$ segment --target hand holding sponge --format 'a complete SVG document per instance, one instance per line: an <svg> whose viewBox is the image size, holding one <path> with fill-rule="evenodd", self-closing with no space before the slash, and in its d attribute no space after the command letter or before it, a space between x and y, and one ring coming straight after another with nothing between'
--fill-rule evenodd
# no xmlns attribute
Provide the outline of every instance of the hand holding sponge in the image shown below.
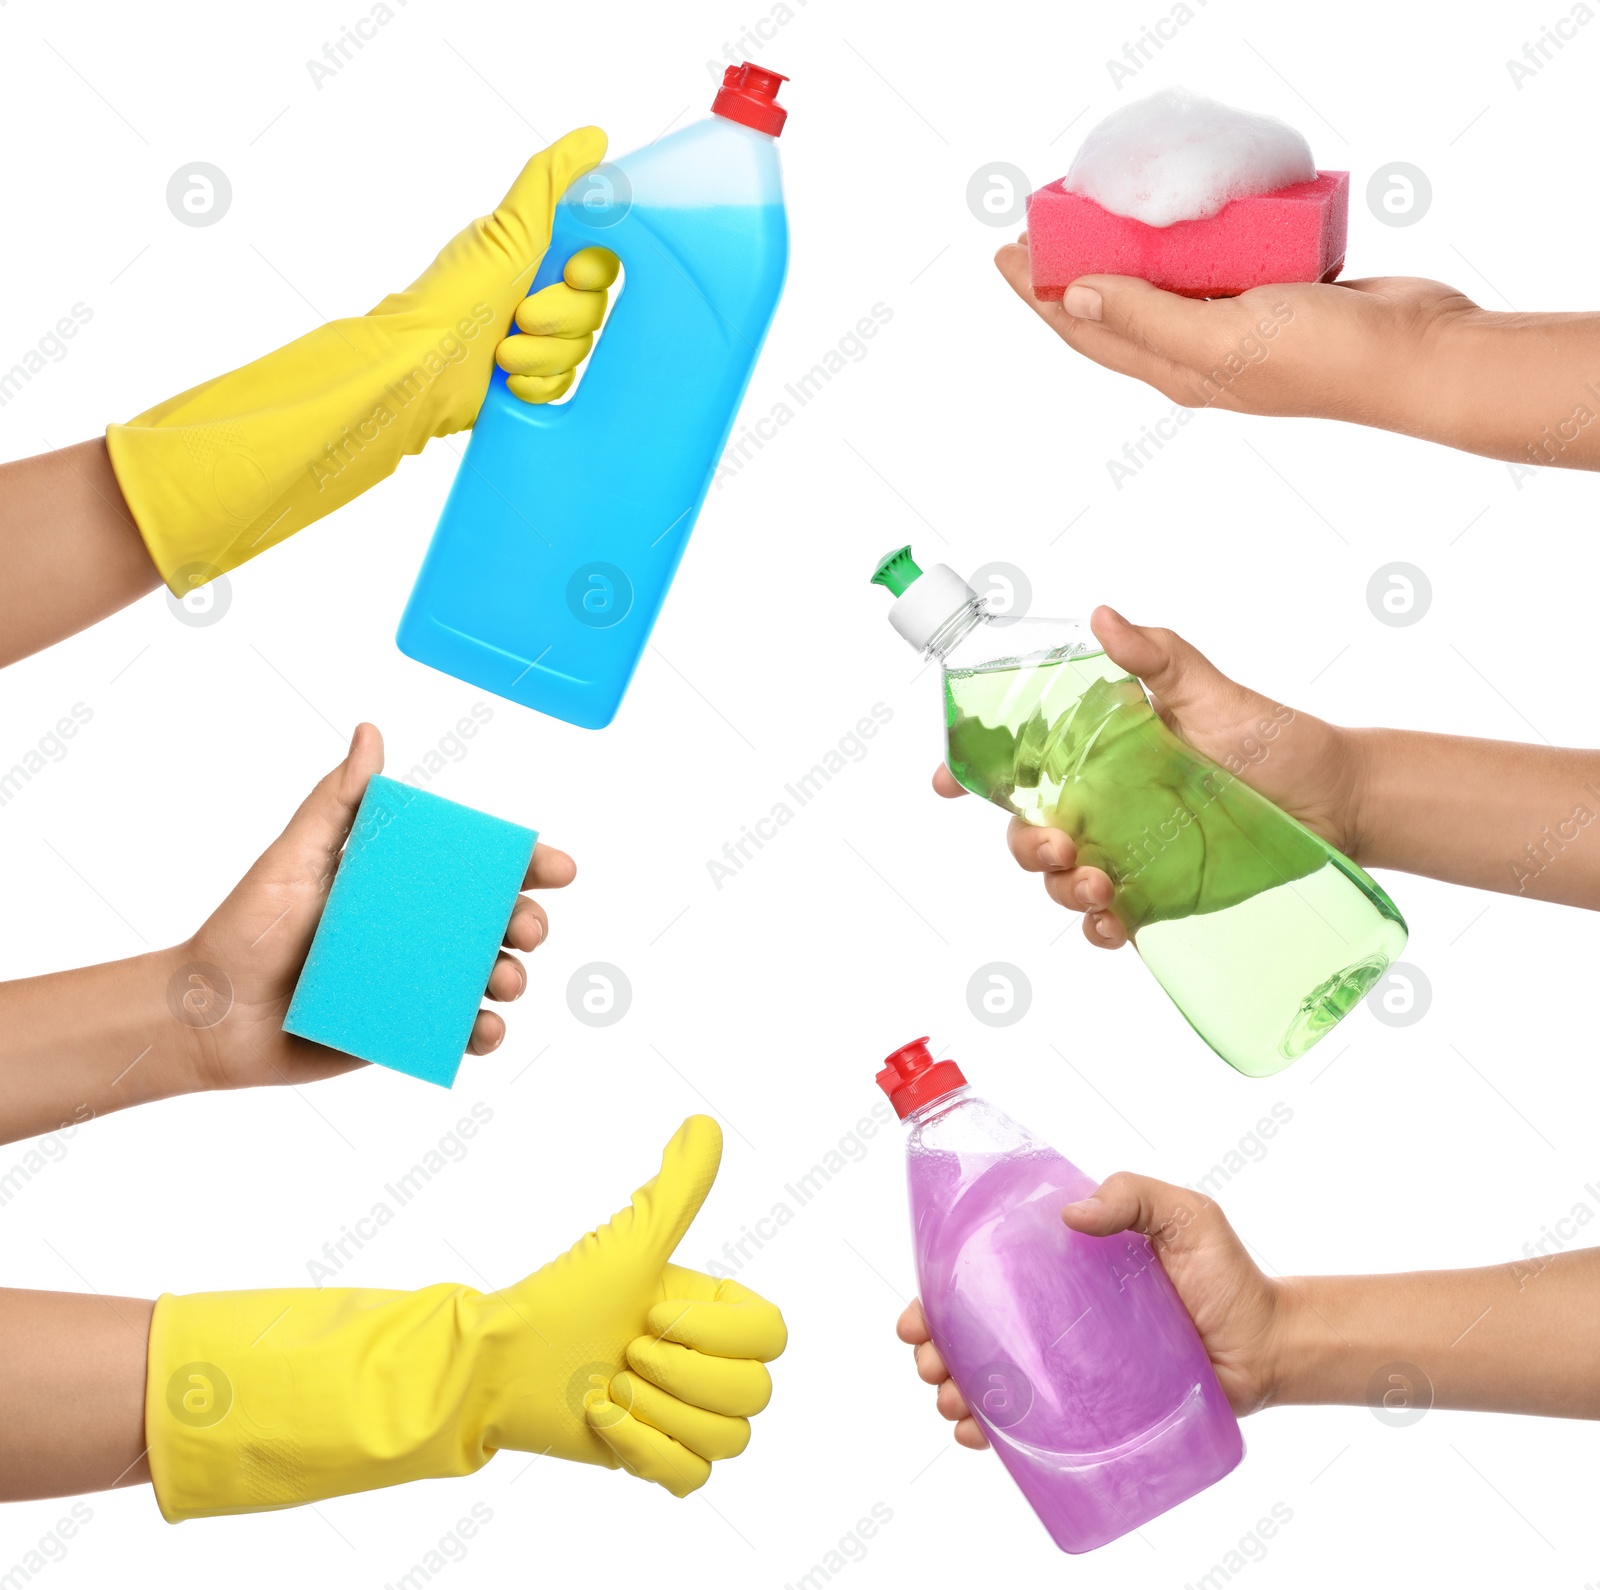
<svg viewBox="0 0 1600 1590"><path fill-rule="evenodd" d="M375 773L366 787L283 1024L285 1033L446 1086L453 1083L535 849L536 832Z"/></svg>

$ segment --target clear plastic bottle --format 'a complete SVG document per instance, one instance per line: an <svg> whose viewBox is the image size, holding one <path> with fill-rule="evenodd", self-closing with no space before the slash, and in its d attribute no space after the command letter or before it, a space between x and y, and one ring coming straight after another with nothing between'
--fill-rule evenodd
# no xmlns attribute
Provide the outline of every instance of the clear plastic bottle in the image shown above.
<svg viewBox="0 0 1600 1590"><path fill-rule="evenodd" d="M571 254L598 244L618 254L626 273L614 306L569 401L531 405L512 395L497 368L399 629L396 642L405 654L479 687L586 728L605 727L618 709L680 562L778 303L788 264L788 230L778 152L780 75L747 63L729 68L710 115L581 179L558 206L551 242L530 293L558 281Z"/></svg>
<svg viewBox="0 0 1600 1590"><path fill-rule="evenodd" d="M1028 822L1070 833L1082 864L1104 869L1115 885L1114 910L1149 969L1200 1036L1223 1058L1246 1075L1267 1076L1298 1058L1351 1011L1406 945L1407 926L1388 895L1364 871L1227 770L1176 738L1155 713L1139 682L1111 660L1086 626L1064 620L996 618L967 583L945 564L919 570L906 546L882 559L873 579L897 595L890 621L909 642L942 665L948 765L959 782Z"/></svg>
<svg viewBox="0 0 1600 1590"><path fill-rule="evenodd" d="M1090 1194L1097 1183L970 1090L954 1061L935 1061L922 1038L891 1054L877 1080L904 1121L915 1260L922 1306L934 1342L978 1424L1060 1549L1087 1552L1140 1526L1227 1475L1243 1456L1243 1437L1191 1320L1147 1239L1134 1232L1104 1239L1074 1232L1060 1219L1062 1206Z"/></svg>

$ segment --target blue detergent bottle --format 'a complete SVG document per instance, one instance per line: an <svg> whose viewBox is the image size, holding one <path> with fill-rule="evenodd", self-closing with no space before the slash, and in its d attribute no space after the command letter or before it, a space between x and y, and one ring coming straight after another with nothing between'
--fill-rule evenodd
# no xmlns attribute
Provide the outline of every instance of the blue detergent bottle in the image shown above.
<svg viewBox="0 0 1600 1590"><path fill-rule="evenodd" d="M585 247L603 245L621 258L625 277L588 362L567 402L533 406L513 396L497 368L398 631L397 644L406 655L485 690L585 728L609 725L637 666L706 494L781 294L789 242L776 140L787 113L776 101L781 75L747 63L728 69L709 116L579 180L559 204L551 244L529 291L560 281L567 258Z"/></svg>

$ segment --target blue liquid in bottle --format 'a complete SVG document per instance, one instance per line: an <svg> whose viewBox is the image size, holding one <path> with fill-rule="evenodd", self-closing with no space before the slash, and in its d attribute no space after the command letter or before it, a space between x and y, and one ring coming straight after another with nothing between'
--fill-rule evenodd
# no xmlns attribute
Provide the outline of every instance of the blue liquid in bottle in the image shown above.
<svg viewBox="0 0 1600 1590"><path fill-rule="evenodd" d="M778 75L749 66L731 68L712 115L580 180L559 205L551 245L529 291L560 281L567 258L584 247L602 245L619 255L626 273L613 307L569 401L533 406L514 397L497 368L396 637L403 653L464 681L583 728L602 728L612 720L637 666L710 484L780 296L787 267L788 233L776 144Z"/></svg>

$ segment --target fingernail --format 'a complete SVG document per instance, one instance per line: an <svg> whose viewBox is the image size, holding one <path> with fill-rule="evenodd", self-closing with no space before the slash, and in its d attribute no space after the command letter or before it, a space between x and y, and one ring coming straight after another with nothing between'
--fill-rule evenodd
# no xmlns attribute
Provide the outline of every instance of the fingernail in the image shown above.
<svg viewBox="0 0 1600 1590"><path fill-rule="evenodd" d="M1092 892L1089 884L1085 881L1076 886L1075 893L1075 899L1080 906L1086 909L1092 907L1095 903L1092 897Z"/></svg>
<svg viewBox="0 0 1600 1590"><path fill-rule="evenodd" d="M1102 298L1098 291L1084 286L1072 286L1065 292L1063 299L1063 308L1072 317L1099 322L1102 318Z"/></svg>
<svg viewBox="0 0 1600 1590"><path fill-rule="evenodd" d="M1114 931L1112 920L1108 917L1103 916L1096 921L1096 931L1102 938L1110 938Z"/></svg>
<svg viewBox="0 0 1600 1590"><path fill-rule="evenodd" d="M1065 1209L1072 1210L1084 1214L1093 1214L1102 1206L1097 1195L1091 1195L1083 1199L1075 1201L1065 1206Z"/></svg>

